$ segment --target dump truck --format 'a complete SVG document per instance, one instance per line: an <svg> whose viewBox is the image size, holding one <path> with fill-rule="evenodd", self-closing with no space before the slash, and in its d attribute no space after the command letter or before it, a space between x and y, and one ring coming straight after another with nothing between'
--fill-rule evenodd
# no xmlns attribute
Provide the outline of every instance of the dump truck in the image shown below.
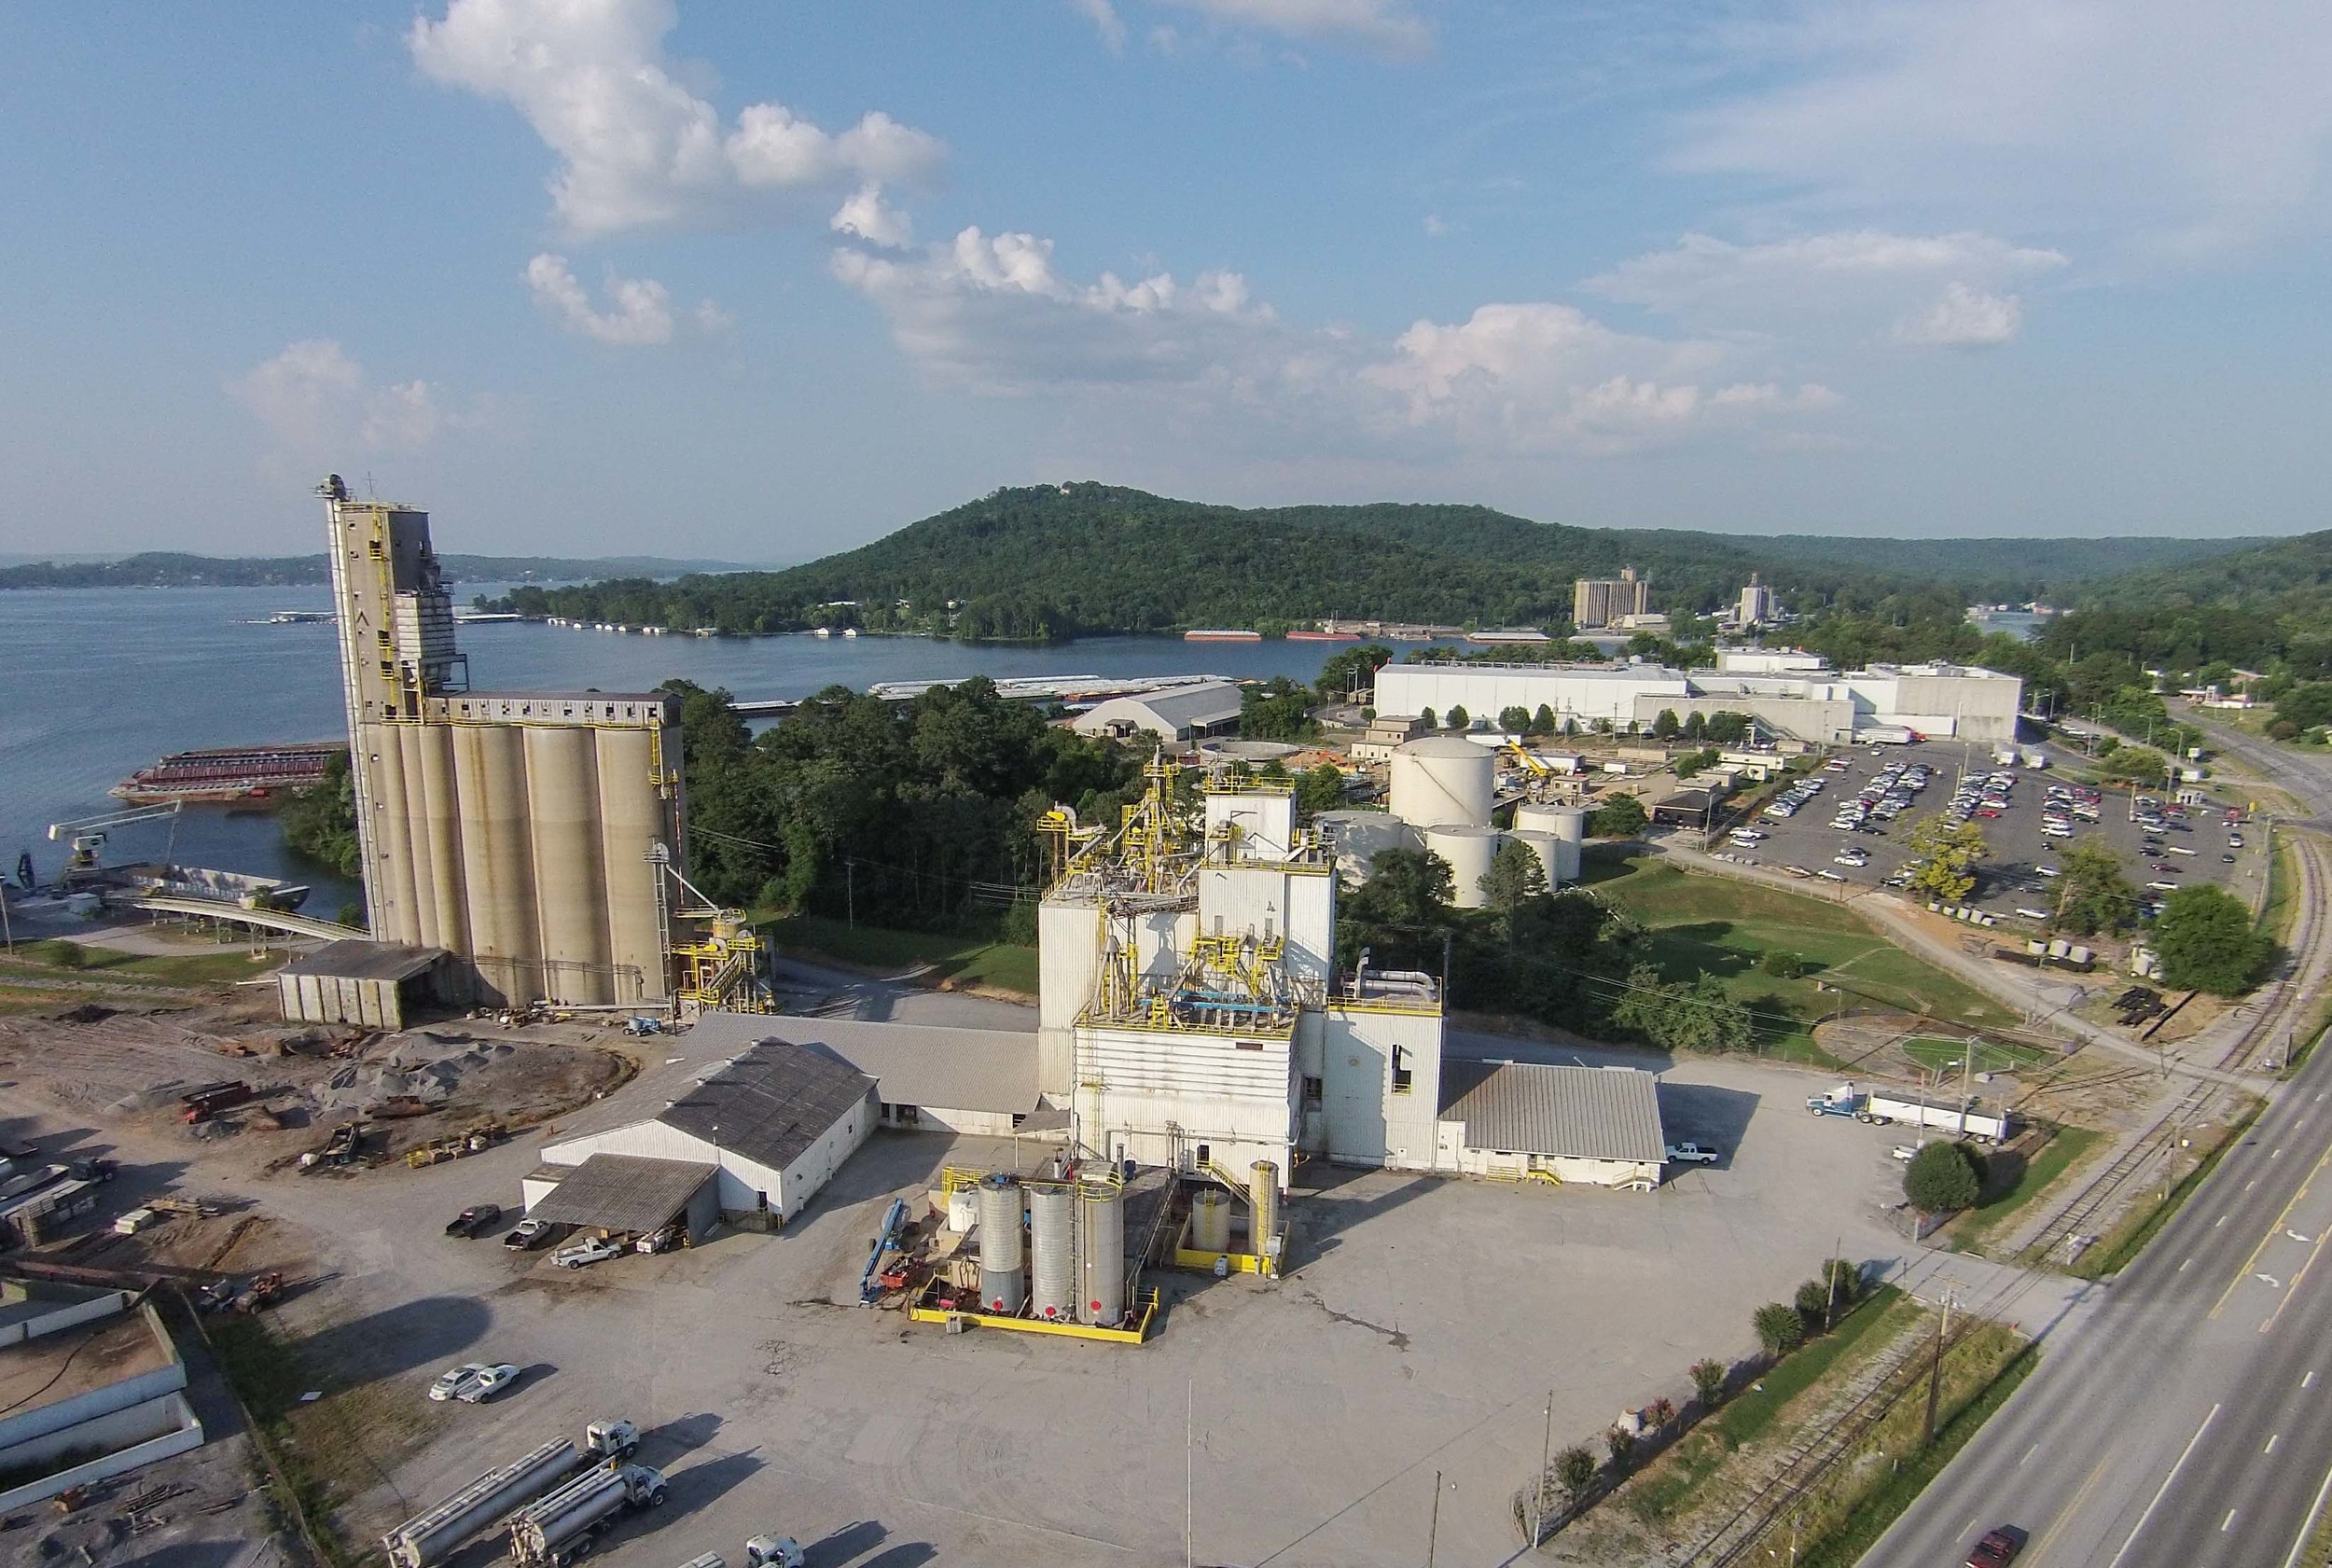
<svg viewBox="0 0 2332 1568"><path fill-rule="evenodd" d="M523 1506L534 1502L574 1474L577 1465L588 1460L624 1460L638 1450L638 1428L629 1421L603 1421L590 1423L581 1449L564 1436L546 1443L517 1461L488 1471L382 1537L382 1545L393 1568L433 1568L467 1542Z"/></svg>
<svg viewBox="0 0 2332 1568"><path fill-rule="evenodd" d="M511 1554L519 1568L560 1568L594 1548L599 1535L627 1511L661 1506L668 1496L663 1474L648 1466L616 1461L593 1468L520 1510L510 1522Z"/></svg>
<svg viewBox="0 0 2332 1568"><path fill-rule="evenodd" d="M2010 1121L2005 1115L1984 1112L1976 1099L1945 1103L1860 1090L1850 1082L1805 1101L1807 1110L1813 1115L1846 1117L1875 1125L1907 1123L1994 1144L2006 1141Z"/></svg>

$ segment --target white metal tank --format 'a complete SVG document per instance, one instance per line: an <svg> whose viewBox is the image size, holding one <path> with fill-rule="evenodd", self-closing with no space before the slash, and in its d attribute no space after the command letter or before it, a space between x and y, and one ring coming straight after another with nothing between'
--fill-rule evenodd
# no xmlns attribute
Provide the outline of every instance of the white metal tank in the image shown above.
<svg viewBox="0 0 2332 1568"><path fill-rule="evenodd" d="M1519 828L1508 837L1529 847L1540 862L1550 890L1561 882L1562 850L1566 846L1551 833L1538 830Z"/></svg>
<svg viewBox="0 0 2332 1568"><path fill-rule="evenodd" d="M1519 830L1543 831L1569 842L1581 843L1585 840L1588 812L1583 806L1533 802L1522 802L1516 806L1514 826Z"/></svg>
<svg viewBox="0 0 2332 1568"><path fill-rule="evenodd" d="M1127 1288L1126 1278L1124 1200L1122 1188L1113 1183L1093 1183L1083 1186L1080 1195L1080 1295L1076 1305L1079 1323L1114 1328L1125 1315Z"/></svg>
<svg viewBox="0 0 2332 1568"><path fill-rule="evenodd" d="M946 1219L947 1228L950 1232L959 1235L967 1233L973 1229L978 1218L978 1199L972 1188L959 1186L948 1195Z"/></svg>
<svg viewBox="0 0 2332 1568"><path fill-rule="evenodd" d="M1252 1164L1250 1175L1250 1217L1248 1245L1251 1255L1269 1257L1274 1254L1273 1239L1279 1234L1280 1224L1279 1214L1280 1205L1279 1174L1276 1162L1259 1159Z"/></svg>
<svg viewBox="0 0 2332 1568"><path fill-rule="evenodd" d="M979 1232L981 1303L984 1311L1009 1315L1019 1313L1026 1296L1022 1233L1023 1188L1011 1175L997 1173L983 1177L979 1187Z"/></svg>
<svg viewBox="0 0 2332 1568"><path fill-rule="evenodd" d="M1077 1292L1078 1261L1076 1249L1076 1188L1066 1185L1032 1185L1027 1189L1031 1255L1031 1315L1058 1322L1075 1319Z"/></svg>
<svg viewBox="0 0 2332 1568"><path fill-rule="evenodd" d="M1486 826L1490 822L1494 792L1495 756L1489 748L1457 735L1423 736L1395 750L1390 764L1390 805L1393 814L1419 827L1456 825Z"/></svg>
<svg viewBox="0 0 2332 1568"><path fill-rule="evenodd" d="M1221 1253L1229 1251L1230 1239L1231 1200L1228 1192L1210 1187L1198 1190L1192 1194L1189 1248L1197 1251Z"/></svg>
<svg viewBox="0 0 2332 1568"><path fill-rule="evenodd" d="M1370 874L1374 855L1390 849L1421 849L1422 838L1408 823L1387 812L1363 811L1339 811L1318 814L1312 824L1334 854L1339 872L1365 882Z"/></svg>
<svg viewBox="0 0 2332 1568"><path fill-rule="evenodd" d="M1488 873L1506 835L1488 826L1453 825L1431 827L1425 833L1426 849L1448 863L1452 874L1451 902L1460 909L1482 908L1487 902L1479 880Z"/></svg>

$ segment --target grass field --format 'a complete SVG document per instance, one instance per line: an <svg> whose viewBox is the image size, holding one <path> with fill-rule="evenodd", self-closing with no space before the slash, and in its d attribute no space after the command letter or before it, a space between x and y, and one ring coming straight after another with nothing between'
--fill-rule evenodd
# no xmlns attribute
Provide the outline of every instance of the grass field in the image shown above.
<svg viewBox="0 0 2332 1568"><path fill-rule="evenodd" d="M1973 1072L2015 1072L2047 1065L2060 1060L2059 1053L2045 1048L1978 1037L1974 1048ZM1918 1035L1902 1041L1899 1048L1910 1062L1932 1072L1959 1071L1968 1046L1964 1037Z"/></svg>
<svg viewBox="0 0 2332 1568"><path fill-rule="evenodd" d="M781 954L791 951L889 974L928 965L930 972L919 978L931 981L952 980L960 986L976 986L1034 997L1038 990L1037 950L978 937L914 932L870 926L853 926L823 917L805 915L755 923Z"/></svg>
<svg viewBox="0 0 2332 1568"><path fill-rule="evenodd" d="M1613 847L1589 850L1583 867L1585 882L1644 925L1649 937L1649 959L1670 980L1689 980L1705 972L1720 976L1733 995L1769 1020L1764 1049L1792 1060L1826 1062L1811 1037L1813 1023L1840 1010L1878 1007L1924 1014L1941 1022L1980 1028L2015 1026L2021 1020L1965 984L1894 946L1853 912L1824 901L1750 882L1684 871L1652 855ZM1793 978L1767 972L1760 964L1769 952L1796 955L1805 971Z"/></svg>
<svg viewBox="0 0 2332 1568"><path fill-rule="evenodd" d="M2284 835L2270 828L2271 840L2267 888L2256 926L2281 947L2286 945L2298 911L2299 873L2296 862L2297 853Z"/></svg>
<svg viewBox="0 0 2332 1568"><path fill-rule="evenodd" d="M1948 1240L1961 1251L1978 1251L1989 1237L2037 1196L2050 1186L2101 1141L2104 1134L2092 1129L2059 1126L2032 1157L2020 1162L2013 1180L1996 1191L1987 1192L1975 1208L1965 1213L1951 1228ZM1999 1165L2006 1157L1995 1153L1993 1162Z"/></svg>
<svg viewBox="0 0 2332 1568"><path fill-rule="evenodd" d="M255 962L246 948L239 947L167 955L135 954L88 944L76 944L83 957L79 966L60 965L49 961L54 950L47 943L19 943L13 958L0 959L0 974L29 978L142 981L176 986L199 987L225 985L269 973L283 962L285 955L278 950Z"/></svg>

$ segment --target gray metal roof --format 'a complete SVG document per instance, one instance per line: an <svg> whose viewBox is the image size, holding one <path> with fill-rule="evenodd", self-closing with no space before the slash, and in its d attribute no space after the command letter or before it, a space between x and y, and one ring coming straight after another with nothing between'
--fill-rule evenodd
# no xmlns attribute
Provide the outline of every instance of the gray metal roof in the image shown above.
<svg viewBox="0 0 2332 1568"><path fill-rule="evenodd" d="M800 1017L770 1017L707 1012L683 1038L689 1053L741 1049L770 1038L780 1038L826 1053L877 1080L882 1102L946 1110L1024 1114L1035 1109L1039 1098L1035 1034L1026 1032Z"/></svg>
<svg viewBox="0 0 2332 1568"><path fill-rule="evenodd" d="M1556 1157L1661 1163L1666 1151L1654 1075L1635 1069L1444 1061L1442 1119L1464 1121L1467 1147Z"/></svg>
<svg viewBox="0 0 2332 1568"><path fill-rule="evenodd" d="M772 1029L766 1037L687 1090L656 1116L655 1120L776 1171L785 1170L876 1088L874 1079L833 1055L778 1038Z"/></svg>
<svg viewBox="0 0 2332 1568"><path fill-rule="evenodd" d="M562 1179L556 1188L530 1210L528 1217L619 1232L649 1233L664 1226L682 1211L716 1169L714 1165L606 1153L593 1154Z"/></svg>
<svg viewBox="0 0 2332 1568"><path fill-rule="evenodd" d="M355 938L337 939L285 966L281 973L346 978L401 981L423 973L448 955L446 949L385 943Z"/></svg>
<svg viewBox="0 0 2332 1568"><path fill-rule="evenodd" d="M1227 681L1145 695L1116 698L1096 705L1076 722L1078 727L1118 719L1137 720L1145 715L1173 728L1194 726L1208 727L1237 717L1242 710L1242 697L1237 686Z"/></svg>

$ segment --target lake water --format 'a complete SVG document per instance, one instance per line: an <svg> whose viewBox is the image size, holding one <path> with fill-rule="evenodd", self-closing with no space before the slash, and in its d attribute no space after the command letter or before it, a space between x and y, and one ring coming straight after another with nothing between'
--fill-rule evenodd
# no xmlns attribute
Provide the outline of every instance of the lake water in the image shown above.
<svg viewBox="0 0 2332 1568"><path fill-rule="evenodd" d="M46 841L46 824L123 809L107 788L169 751L345 736L332 626L254 624L276 610L328 610L328 589L134 589L0 591L0 870L28 849L44 880L61 867L67 846ZM1040 647L965 645L926 639L780 637L738 639L627 635L516 622L462 626L458 633L477 689L645 689L671 676L728 688L741 699L798 698L836 683L861 689L879 681L1090 673L1112 676L1205 673L1239 677L1314 678L1325 658L1349 644L1276 641L1194 644L1166 638L1104 638ZM190 805L176 823L174 857L182 863L297 879L315 887L312 906L329 916L354 890L285 851L271 815ZM172 825L162 821L114 829L108 860L160 858ZM498 585L462 585L460 598L502 591Z"/></svg>

